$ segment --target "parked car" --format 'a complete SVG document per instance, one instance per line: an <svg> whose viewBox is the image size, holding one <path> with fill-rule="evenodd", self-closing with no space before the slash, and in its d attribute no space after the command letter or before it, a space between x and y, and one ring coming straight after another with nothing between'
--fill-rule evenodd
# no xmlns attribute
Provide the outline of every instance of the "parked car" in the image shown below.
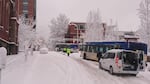
<svg viewBox="0 0 150 84"><path fill-rule="evenodd" d="M44 47L42 48L40 48L40 54L48 54L48 48Z"/></svg>
<svg viewBox="0 0 150 84"><path fill-rule="evenodd" d="M139 54L133 51L127 50L117 49L113 49L108 51L101 57L101 58L99 62L99 68L103 69L108 70L110 74L118 73L119 74L131 74L135 76L137 75L140 69L139 66L141 66L142 59L141 61L138 56L138 55Z"/></svg>

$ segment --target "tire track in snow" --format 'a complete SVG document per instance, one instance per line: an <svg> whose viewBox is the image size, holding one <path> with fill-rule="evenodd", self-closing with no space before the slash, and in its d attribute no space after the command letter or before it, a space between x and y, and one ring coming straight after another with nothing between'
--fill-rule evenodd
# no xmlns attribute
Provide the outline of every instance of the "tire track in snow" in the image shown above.
<svg viewBox="0 0 150 84"><path fill-rule="evenodd" d="M65 55L64 54L65 57L64 58L68 59L66 61L68 65L68 66L67 70L68 68L67 72L68 70L67 74L68 72L67 76L67 80L66 84L93 84L90 79L88 81L85 73L84 75L83 72L85 72L82 68L82 66L74 60L73 60L69 57Z"/></svg>
<svg viewBox="0 0 150 84"><path fill-rule="evenodd" d="M143 77L139 75L137 77L127 76L121 76L115 75L113 76L111 75L106 71L98 69L98 63L93 62L85 60L81 59L83 58L78 58L72 57L72 59L76 60L78 62L83 65L83 68L84 66L86 70L87 68L87 72L92 74L90 76L96 79L94 80L97 81L93 84L97 84L101 83L106 84L112 83L110 84L130 84L128 83L135 84L149 84L150 80L145 77Z"/></svg>
<svg viewBox="0 0 150 84"><path fill-rule="evenodd" d="M98 69L98 70L90 65L89 63L92 63L87 61L86 60L74 58L71 58L75 60L82 65L88 74L90 79L94 81L94 84L100 84L98 83L108 84L111 82L108 82L113 80L115 79L108 79L109 74L108 73ZM112 84L117 84L118 81L114 81L112 82L111 83ZM120 81L119 84L121 84ZM104 73L103 74L103 72L104 72ZM108 74L108 75L107 76L107 74ZM106 80L106 78L107 78L107 79Z"/></svg>

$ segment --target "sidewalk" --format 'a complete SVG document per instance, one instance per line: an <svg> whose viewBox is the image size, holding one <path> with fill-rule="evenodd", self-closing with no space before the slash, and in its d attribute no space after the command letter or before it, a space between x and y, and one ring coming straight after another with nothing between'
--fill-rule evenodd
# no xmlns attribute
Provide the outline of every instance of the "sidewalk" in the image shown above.
<svg viewBox="0 0 150 84"><path fill-rule="evenodd" d="M34 60L34 59L38 53L34 52L34 56L30 55L28 55L28 59L26 61L25 58L24 52L19 52L19 53L15 55L11 55L7 56L6 62L6 66L4 70L3 68L2 75L2 79L1 84L23 84L24 80L24 79L28 73L31 67L32 67L32 63Z"/></svg>
<svg viewBox="0 0 150 84"><path fill-rule="evenodd" d="M19 52L18 54L14 55L8 55L6 59L6 68L8 66L15 61L20 58L24 57L24 52Z"/></svg>

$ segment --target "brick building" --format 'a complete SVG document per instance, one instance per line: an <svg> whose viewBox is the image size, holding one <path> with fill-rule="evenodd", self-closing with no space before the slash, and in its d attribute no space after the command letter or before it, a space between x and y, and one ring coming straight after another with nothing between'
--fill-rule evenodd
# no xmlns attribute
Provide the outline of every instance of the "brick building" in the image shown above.
<svg viewBox="0 0 150 84"><path fill-rule="evenodd" d="M36 19L36 0L0 0L0 46L3 46L7 48L8 54L17 54L18 50L18 27L19 25L17 21L18 20L18 16L23 14L24 15L27 17Z"/></svg>
<svg viewBox="0 0 150 84"><path fill-rule="evenodd" d="M16 7L15 8L15 3L14 1L16 0L0 0L0 45L6 47L8 52L8 54L16 54L18 50L18 41L17 43L18 37L17 39L18 35L18 29L17 16L16 18L17 14Z"/></svg>
<svg viewBox="0 0 150 84"><path fill-rule="evenodd" d="M18 5L18 9L19 15L25 15L26 18L32 18L36 19L36 0L18 0L19 4Z"/></svg>
<svg viewBox="0 0 150 84"><path fill-rule="evenodd" d="M82 37L83 33L85 33L85 27L86 23L82 22L71 22L68 26L68 30L66 36L65 34L66 43L80 43L84 40L83 39Z"/></svg>

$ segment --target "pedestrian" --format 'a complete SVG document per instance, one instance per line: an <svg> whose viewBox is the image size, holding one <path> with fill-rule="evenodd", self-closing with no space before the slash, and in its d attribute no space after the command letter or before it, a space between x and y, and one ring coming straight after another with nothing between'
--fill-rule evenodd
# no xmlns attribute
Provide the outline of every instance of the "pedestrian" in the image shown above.
<svg viewBox="0 0 150 84"><path fill-rule="evenodd" d="M68 56L69 56L71 52L70 48L67 48L67 52L66 50Z"/></svg>
<svg viewBox="0 0 150 84"><path fill-rule="evenodd" d="M98 62L100 60L102 56L102 52L98 52L97 54Z"/></svg>
<svg viewBox="0 0 150 84"><path fill-rule="evenodd" d="M67 50L67 48L64 48L63 51L65 54Z"/></svg>

